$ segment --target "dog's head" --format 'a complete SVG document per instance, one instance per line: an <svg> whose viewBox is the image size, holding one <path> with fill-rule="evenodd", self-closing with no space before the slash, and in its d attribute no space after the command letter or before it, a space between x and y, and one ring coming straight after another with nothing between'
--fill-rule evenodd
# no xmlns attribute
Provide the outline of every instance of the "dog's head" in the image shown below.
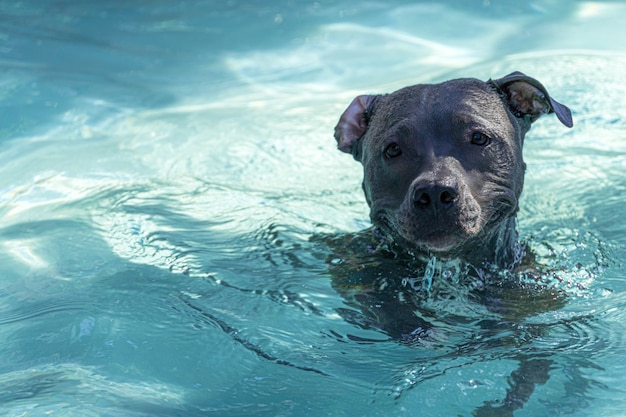
<svg viewBox="0 0 626 417"><path fill-rule="evenodd" d="M485 82L474 79L457 79L438 84L413 85L387 95L357 96L343 114L334 130L339 150L351 154L364 165L363 189L368 203L372 222L405 247L444 257L462 257L465 253L475 251L496 236L499 228L513 218L518 209L518 199L522 191L525 166L522 156L523 140L532 123L544 114L555 113L562 123L571 128L572 120L569 109L552 99L541 82L517 72L500 79Z"/></svg>

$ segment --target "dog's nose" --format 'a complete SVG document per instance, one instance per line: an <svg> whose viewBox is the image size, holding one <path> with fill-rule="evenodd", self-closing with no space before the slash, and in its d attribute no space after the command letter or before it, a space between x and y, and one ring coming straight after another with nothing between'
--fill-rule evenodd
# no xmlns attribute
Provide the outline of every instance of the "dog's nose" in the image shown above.
<svg viewBox="0 0 626 417"><path fill-rule="evenodd" d="M423 209L427 209L431 208L438 209L445 209L454 206L458 197L458 190L454 187L435 184L421 187L415 187L413 194L413 201L416 208Z"/></svg>

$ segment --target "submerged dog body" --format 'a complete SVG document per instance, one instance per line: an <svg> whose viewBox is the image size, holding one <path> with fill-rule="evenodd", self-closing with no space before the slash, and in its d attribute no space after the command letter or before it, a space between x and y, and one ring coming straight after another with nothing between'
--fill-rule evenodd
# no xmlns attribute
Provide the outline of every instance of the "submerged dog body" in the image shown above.
<svg viewBox="0 0 626 417"><path fill-rule="evenodd" d="M407 87L387 95L357 96L343 113L334 131L339 150L350 153L364 168L363 188L373 224L402 247L417 256L445 259L459 259L477 268L490 265L511 269L520 261L522 251L518 243L515 218L523 185L525 166L522 155L524 137L534 121L544 114L554 113L565 126L572 127L572 119L569 109L551 98L541 82L517 72L497 80L456 79L439 84L424 84Z"/></svg>

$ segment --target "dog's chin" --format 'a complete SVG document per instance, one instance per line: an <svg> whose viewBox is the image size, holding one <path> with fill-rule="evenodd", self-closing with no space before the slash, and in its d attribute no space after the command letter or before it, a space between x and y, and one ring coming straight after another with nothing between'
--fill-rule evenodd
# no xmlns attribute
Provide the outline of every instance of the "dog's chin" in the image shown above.
<svg viewBox="0 0 626 417"><path fill-rule="evenodd" d="M477 227L468 228L450 227L437 227L436 229L424 227L418 223L398 221L397 217L391 216L383 210L379 210L372 218L377 226L384 232L403 246L408 248L412 247L422 252L428 253L444 257L453 256L457 253L463 252L464 246L480 229ZM424 229L429 231L423 234Z"/></svg>
<svg viewBox="0 0 626 417"><path fill-rule="evenodd" d="M424 236L417 237L413 237L412 242L414 245L426 252L444 257L452 256L458 252L463 246L467 240L467 237L456 233L442 231L440 232L434 232Z"/></svg>

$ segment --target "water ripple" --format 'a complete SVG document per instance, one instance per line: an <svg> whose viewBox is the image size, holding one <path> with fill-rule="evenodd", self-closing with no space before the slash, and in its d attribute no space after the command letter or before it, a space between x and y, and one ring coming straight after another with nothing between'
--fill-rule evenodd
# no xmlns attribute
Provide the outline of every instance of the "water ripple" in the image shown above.
<svg viewBox="0 0 626 417"><path fill-rule="evenodd" d="M303 371L310 372L325 376L331 376L324 371L315 368L296 364L288 360L282 359L269 352L266 348L253 343L241 335L239 330L233 327L212 313L195 305L190 301L181 297L182 302L195 312L199 321L216 327L229 336L236 342L246 349L252 352L263 359L283 366L292 367Z"/></svg>
<svg viewBox="0 0 626 417"><path fill-rule="evenodd" d="M0 312L0 325L5 325L18 322L27 321L52 314L73 311L85 311L89 309L89 303L73 300L55 300L53 301L49 301L29 304L25 306L23 305L12 310Z"/></svg>

